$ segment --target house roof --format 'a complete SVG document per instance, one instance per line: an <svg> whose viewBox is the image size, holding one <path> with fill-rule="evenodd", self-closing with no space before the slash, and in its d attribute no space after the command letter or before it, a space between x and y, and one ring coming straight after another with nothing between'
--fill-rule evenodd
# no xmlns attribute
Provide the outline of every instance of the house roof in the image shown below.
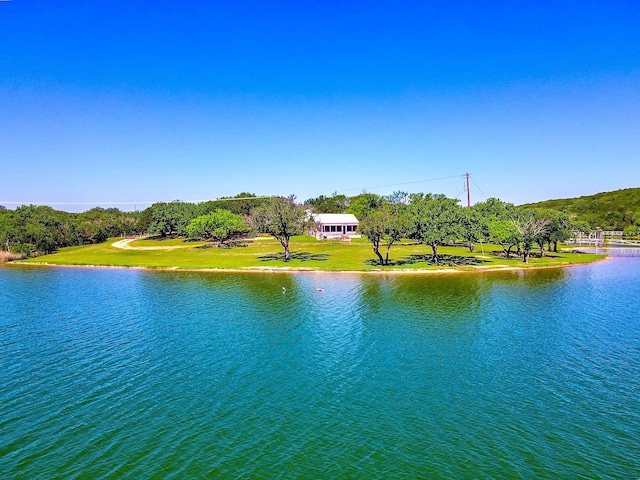
<svg viewBox="0 0 640 480"><path fill-rule="evenodd" d="M359 224L358 219L352 214L313 214L313 218L316 223L321 224Z"/></svg>

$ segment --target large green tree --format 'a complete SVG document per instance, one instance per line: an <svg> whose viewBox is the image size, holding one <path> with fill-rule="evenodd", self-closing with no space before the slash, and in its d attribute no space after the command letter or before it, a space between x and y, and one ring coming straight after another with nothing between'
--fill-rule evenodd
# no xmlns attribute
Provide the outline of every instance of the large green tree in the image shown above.
<svg viewBox="0 0 640 480"><path fill-rule="evenodd" d="M409 234L411 226L408 216L405 209L401 209L399 205L383 207L365 217L360 221L359 230L371 242L373 250L379 260L380 265L389 265L389 253L392 245L400 240ZM384 258L380 251L380 247L387 247Z"/></svg>
<svg viewBox="0 0 640 480"><path fill-rule="evenodd" d="M540 217L546 219L548 223L547 229L540 235L539 240L541 255L544 255L544 245L547 245L548 250L552 250L557 253L558 243L566 241L572 237L574 229L574 225L569 214L550 209L538 209L538 213Z"/></svg>
<svg viewBox="0 0 640 480"><path fill-rule="evenodd" d="M374 212L387 203L386 199L378 195L371 193L362 193L362 194L349 198L349 206L346 211L346 213L353 213L359 220Z"/></svg>
<svg viewBox="0 0 640 480"><path fill-rule="evenodd" d="M186 229L189 237L216 241L222 246L229 240L245 235L250 229L246 224L241 216L233 213L227 210L219 209L208 214L197 217L189 223Z"/></svg>
<svg viewBox="0 0 640 480"><path fill-rule="evenodd" d="M290 260L290 250L289 246L291 237L297 235L301 235L309 231L311 223L311 219L308 213L301 207L295 203L295 195L287 197L271 197L267 203L253 210L251 223L258 232L273 235L279 242L285 250L285 262Z"/></svg>
<svg viewBox="0 0 640 480"><path fill-rule="evenodd" d="M464 214L458 200L449 198L440 194L411 194L408 212L411 225L411 236L421 242L431 246L432 250L432 260L436 265L438 262L438 247L444 244L452 243L464 236Z"/></svg>
<svg viewBox="0 0 640 480"><path fill-rule="evenodd" d="M514 224L513 220L516 216L516 209L515 205L492 197L483 202L476 203L472 209L478 213L482 222L486 227L486 233L490 241L501 246L504 256L509 259L512 248L518 246L520 242L520 237L517 229Z"/></svg>
<svg viewBox="0 0 640 480"><path fill-rule="evenodd" d="M189 224L199 213L196 204L176 200L171 202L160 202L152 205L152 220L150 224L148 232L152 235L164 237L175 236L187 236L186 228Z"/></svg>
<svg viewBox="0 0 640 480"><path fill-rule="evenodd" d="M480 213L475 208L466 208L462 210L463 237L468 247L470 252L473 252L475 245L478 241L485 241L488 237L488 227L487 223Z"/></svg>
<svg viewBox="0 0 640 480"><path fill-rule="evenodd" d="M490 217L487 221L488 233L490 241L501 246L503 253L506 258L509 258L512 248L518 245L520 241L520 235L512 219L494 217Z"/></svg>

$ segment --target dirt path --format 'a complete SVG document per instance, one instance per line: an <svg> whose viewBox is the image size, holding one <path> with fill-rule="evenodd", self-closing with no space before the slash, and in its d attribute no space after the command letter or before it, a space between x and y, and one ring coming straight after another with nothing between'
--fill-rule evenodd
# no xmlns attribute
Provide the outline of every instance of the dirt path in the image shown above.
<svg viewBox="0 0 640 480"><path fill-rule="evenodd" d="M112 244L113 247L126 250L145 250L149 251L158 250L172 250L184 248L191 248L193 245L159 246L135 246L129 245L135 241L140 239L125 239L117 241Z"/></svg>

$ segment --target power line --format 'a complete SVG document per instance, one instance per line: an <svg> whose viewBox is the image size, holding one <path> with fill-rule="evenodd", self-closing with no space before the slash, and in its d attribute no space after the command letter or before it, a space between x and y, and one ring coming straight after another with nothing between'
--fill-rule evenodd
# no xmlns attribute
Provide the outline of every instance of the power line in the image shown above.
<svg viewBox="0 0 640 480"><path fill-rule="evenodd" d="M413 184L424 183L442 180L454 178L459 178L465 175L456 175L452 176L430 179L399 183L366 187L346 189L341 190L345 192L352 191L358 191L370 189L385 188Z"/></svg>
<svg viewBox="0 0 640 480"><path fill-rule="evenodd" d="M466 193L468 192L465 190L463 190L463 191L459 193L459 194L452 197L453 198L461 200L461 198L460 197Z"/></svg>
<svg viewBox="0 0 640 480"><path fill-rule="evenodd" d="M0 205L41 205L62 206L77 205L75 206L106 205L151 205L155 203L170 203L166 200L142 201L111 201L89 202L53 202L21 201L0 201ZM432 182L456 178L465 177L466 174L457 175L413 181L364 187L346 189L340 190L344 192L373 190L373 189L393 187ZM224 198L200 200L178 200L187 203L200 203L212 201L236 201L245 200L266 199L272 196L256 196L254 197L242 197ZM482 191L474 182L477 188Z"/></svg>
<svg viewBox="0 0 640 480"><path fill-rule="evenodd" d="M486 201L488 198L488 197L477 184L476 182L472 180L472 181L474 184L474 185L480 192L484 197Z"/></svg>

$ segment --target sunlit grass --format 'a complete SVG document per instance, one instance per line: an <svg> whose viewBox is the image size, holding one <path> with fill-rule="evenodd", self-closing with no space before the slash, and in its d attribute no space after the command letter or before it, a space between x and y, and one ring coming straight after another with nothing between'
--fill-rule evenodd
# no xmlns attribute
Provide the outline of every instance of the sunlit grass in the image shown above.
<svg viewBox="0 0 640 480"><path fill-rule="evenodd" d="M443 268L461 270L474 270L490 268L528 268L546 266L557 266L590 262L603 258L602 255L568 253L570 252L553 253L541 258L532 258L526 265L519 256L508 259L497 256L492 252L501 250L498 246L485 244L471 252L466 247L441 247L438 253L448 260L439 265L432 265L430 261L431 251L430 247L407 242L392 247L390 254L391 265L383 267L376 264L376 258L369 244L364 242L318 241L314 237L304 236L291 239L292 260L284 262L283 249L275 239L264 237L235 248L203 248L204 242L187 242L181 239L165 240L139 240L132 242L131 246L150 247L182 247L169 250L125 250L112 247L115 238L103 244L64 248L57 253L23 261L32 264L42 263L58 265L82 265L193 269L293 269L335 271L364 271L431 270Z"/></svg>

